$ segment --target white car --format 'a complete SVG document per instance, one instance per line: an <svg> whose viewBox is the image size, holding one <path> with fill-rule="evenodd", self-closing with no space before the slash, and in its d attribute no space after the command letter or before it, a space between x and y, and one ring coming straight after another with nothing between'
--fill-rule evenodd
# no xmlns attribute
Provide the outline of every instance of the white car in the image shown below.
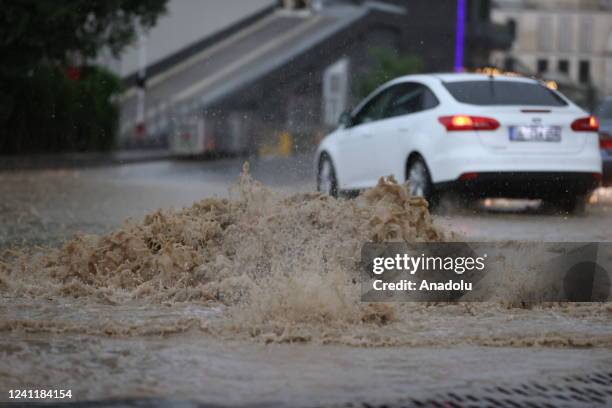
<svg viewBox="0 0 612 408"><path fill-rule="evenodd" d="M392 175L400 182L409 180L413 195L423 196L433 204L441 191L452 190L474 198L490 197L533 198L548 200L562 206L567 211L576 211L583 205L585 198L601 181L602 166L598 137L598 122L564 96L531 78L459 73L402 76L379 87L351 112L342 115L340 127L323 139L316 152L317 188L321 191L336 196L339 192L360 190L375 185L380 176Z"/></svg>

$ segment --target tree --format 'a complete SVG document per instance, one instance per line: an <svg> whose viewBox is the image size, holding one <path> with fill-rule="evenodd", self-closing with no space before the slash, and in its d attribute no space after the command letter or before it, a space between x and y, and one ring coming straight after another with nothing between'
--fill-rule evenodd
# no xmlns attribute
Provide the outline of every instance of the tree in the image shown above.
<svg viewBox="0 0 612 408"><path fill-rule="evenodd" d="M107 47L115 56L135 39L137 23L145 30L153 26L160 15L166 11L167 0L67 0L63 1L41 0L0 0L0 52L3 57L0 65L3 75L20 76L27 74L27 70L42 62L62 64L69 63L72 56L77 55L86 59L95 57L102 48Z"/></svg>
<svg viewBox="0 0 612 408"><path fill-rule="evenodd" d="M0 127L0 153L94 149L100 150L112 147L117 118L117 108L112 99L120 90L119 79L113 74L102 69L88 66L102 49L107 49L116 56L137 37L138 27L147 30L155 24L158 17L166 11L166 0L0 0Z"/></svg>
<svg viewBox="0 0 612 408"><path fill-rule="evenodd" d="M64 71L48 64L32 69L32 74L27 80L21 81L21 86L14 99L16 108L1 126L0 153L14 153L76 151L103 151L111 149L114 143L114 136L118 123L118 109L112 101L121 91L120 81L117 76L100 67L85 67L81 69L80 80L71 80Z"/></svg>
<svg viewBox="0 0 612 408"><path fill-rule="evenodd" d="M374 48L369 51L371 56L374 61L374 65L372 69L364 75L357 79L355 89L355 94L360 99L364 98L379 86L392 79L401 76L422 72L424 66L421 58L413 55L400 55L388 48Z"/></svg>

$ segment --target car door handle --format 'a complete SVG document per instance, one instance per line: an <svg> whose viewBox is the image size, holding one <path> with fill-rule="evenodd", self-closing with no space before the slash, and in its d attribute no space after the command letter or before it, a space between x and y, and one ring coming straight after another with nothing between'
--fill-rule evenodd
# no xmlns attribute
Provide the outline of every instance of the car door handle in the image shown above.
<svg viewBox="0 0 612 408"><path fill-rule="evenodd" d="M398 131L403 132L408 132L411 130L408 128L402 127L404 128L398 128Z"/></svg>
<svg viewBox="0 0 612 408"><path fill-rule="evenodd" d="M372 136L372 134L366 133L367 134L362 134L362 138L367 139L371 138Z"/></svg>

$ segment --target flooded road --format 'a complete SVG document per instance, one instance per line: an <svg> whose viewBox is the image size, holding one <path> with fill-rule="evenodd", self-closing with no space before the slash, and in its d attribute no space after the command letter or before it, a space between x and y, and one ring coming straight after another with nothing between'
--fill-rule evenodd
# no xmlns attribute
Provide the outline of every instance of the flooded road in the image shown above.
<svg viewBox="0 0 612 408"><path fill-rule="evenodd" d="M108 232L128 218L139 218L158 208L179 208L190 205L195 201L210 196L226 197L230 186L239 176L243 161L238 158L215 161L165 161L152 163L85 169L8 172L0 172L0 248L22 242L56 244L77 232L94 233ZM564 241L612 240L612 187L598 192L599 202L587 207L587 215L582 217L562 216L530 209L524 206L484 208L474 213L463 210L454 211L449 215L438 215L434 217L441 226L460 232L471 239L500 240L506 239ZM293 159L272 158L251 160L251 170L254 178L271 188L287 192L310 191L314 190L314 174L311 157L306 155Z"/></svg>
<svg viewBox="0 0 612 408"><path fill-rule="evenodd" d="M155 397L238 405L258 403L283 406L334 404L350 402L397 402L409 398L424 399L444 390L474 392L475 387L538 381L554 383L561 376L612 370L612 308L606 305L542 306L520 310L496 304L434 306L406 304L371 310L360 305L352 287L347 287L333 272L319 277L308 253L298 255L293 265L299 274L280 268L276 280L253 285L239 280L227 258L248 269L247 261L276 270L274 254L299 244L311 249L336 248L341 269L353 245L369 234L369 215L345 205L305 196L272 202L268 190L248 190L249 204L226 220L219 201L208 202L179 216L175 222L148 221L123 230L128 237L156 233L168 240L192 227L182 221L214 213L221 224L226 223L223 242L193 243L197 259L179 258L196 266L192 275L164 275L164 264L156 257L148 266L160 269L160 280L144 288L147 270L128 276L80 275L82 286L73 280L54 280L36 269L28 279L0 282L0 402L8 399L7 389L21 388L71 389L76 400L134 397ZM211 162L179 161L91 169L12 173L0 173L0 247L7 248L24 243L58 247L77 232L105 234L119 228L128 216L140 223L144 215L158 208L181 208L205 197L228 197L228 188L240 174L241 160L226 160ZM471 240L609 240L612 229L612 196L603 190L584 217L568 217L500 206L433 217L436 228L456 231ZM272 189L290 193L311 191L314 184L310 157L298 160L272 159L251 162L251 175ZM86 241L73 268L66 260L71 251L39 260L31 255L24 265L40 265L56 277L79 273L93 258L101 269L114 259L101 262L101 245L132 245L116 233L104 241ZM245 307L230 299L233 293L248 293L252 297ZM200 288L189 279L201 272L209 284ZM284 205L268 215L259 204ZM407 233L431 234L431 226L425 225ZM221 245L223 257L205 252L215 245ZM184 243L186 235L176 241L164 241L170 246ZM302 225L304 220L314 221L310 231ZM202 224L198 224L198 235L207 234ZM316 234L316 241L305 239Z"/></svg>
<svg viewBox="0 0 612 408"><path fill-rule="evenodd" d="M230 185L235 182L241 171L243 160L235 159L218 161L166 161L150 163L85 169L73 169L9 172L0 172L0 248L23 241L58 245L59 241L78 232L91 233L107 232L120 225L128 218L139 218L156 209L173 207L178 208L191 205L194 201L210 196L227 196ZM256 179L269 186L291 192L311 190L314 183L312 177L312 159L305 156L296 160L278 159L261 159L251 160L251 171Z"/></svg>
<svg viewBox="0 0 612 408"><path fill-rule="evenodd" d="M275 406L315 406L319 404L345 403L349 401L374 403L426 398L447 388L461 394L475 385L511 385L531 380L546 382L563 375L587 373L594 370L609 369L612 359L608 350L571 350L563 352L554 349L480 348L465 346L445 348L385 348L365 349L335 346L295 345L266 345L238 342L219 343L198 335L158 338L121 338L110 340L91 337L46 336L45 340L12 335L2 341L14 340L13 345L8 346L11 354L43 361L35 371L14 369L13 374L30 378L27 383L14 383L15 387L42 387L69 388L80 399L140 397L160 397L178 400L196 400L229 405L260 404ZM3 363L15 364L14 358Z"/></svg>

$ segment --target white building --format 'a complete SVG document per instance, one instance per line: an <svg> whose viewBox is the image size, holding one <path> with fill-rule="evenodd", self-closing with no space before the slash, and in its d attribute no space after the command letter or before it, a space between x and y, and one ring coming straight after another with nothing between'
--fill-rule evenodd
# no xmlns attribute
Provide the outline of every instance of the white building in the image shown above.
<svg viewBox="0 0 612 408"><path fill-rule="evenodd" d="M219 31L236 22L265 8L275 4L275 0L170 0L167 5L167 13L161 16L156 24L146 35L146 65L149 66L198 41ZM139 65L139 44L135 43L126 48L118 59L112 57L107 54L100 55L99 62L108 67L122 77L126 77L137 72Z"/></svg>
<svg viewBox="0 0 612 408"><path fill-rule="evenodd" d="M494 22L514 24L515 40L511 50L492 53L491 64L508 69L528 71L549 79L557 79L578 85L593 85L599 97L612 95L612 0L495 0L491 17Z"/></svg>

